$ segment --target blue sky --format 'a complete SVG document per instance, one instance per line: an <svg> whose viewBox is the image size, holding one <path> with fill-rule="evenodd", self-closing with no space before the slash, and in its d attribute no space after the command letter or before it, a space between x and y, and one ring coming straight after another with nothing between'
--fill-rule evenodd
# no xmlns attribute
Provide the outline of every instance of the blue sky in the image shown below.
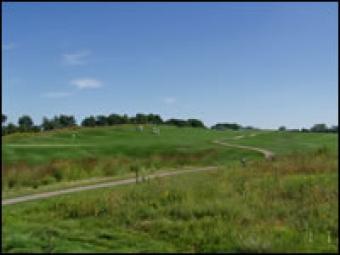
<svg viewBox="0 0 340 255"><path fill-rule="evenodd" d="M61 113L75 115L78 121L90 115L115 113L133 115L139 112L160 114L164 118L200 118L209 126L217 122L232 122L264 128L276 128L282 124L290 128L309 127L315 123L338 124L338 18L337 3L2 3L2 109L11 122L17 122L17 118L23 114L30 114L36 123L40 123L43 116L51 117Z"/></svg>

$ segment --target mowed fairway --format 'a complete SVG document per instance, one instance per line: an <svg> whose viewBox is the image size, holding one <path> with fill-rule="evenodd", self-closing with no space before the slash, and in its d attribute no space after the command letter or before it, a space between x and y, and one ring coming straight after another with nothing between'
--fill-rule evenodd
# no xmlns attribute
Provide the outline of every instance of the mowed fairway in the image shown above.
<svg viewBox="0 0 340 255"><path fill-rule="evenodd" d="M170 251L213 252L310 251L337 251L338 237L338 159L337 134L323 134L264 131L216 131L205 129L162 126L160 137L151 133L152 126L145 126L143 132L138 132L132 124L118 127L87 128L32 134L17 134L4 137L2 145L3 152L2 185L3 196L10 197L123 178L134 176L130 169L137 166L146 175L164 171L180 170L189 167L219 166L219 171L199 172L153 179L139 184L92 190L2 207L3 221L2 243L4 252L115 252ZM251 146L273 151L276 157L275 161L266 161L260 152L214 144L216 140L230 144ZM241 157L247 160L246 167L240 164Z"/></svg>

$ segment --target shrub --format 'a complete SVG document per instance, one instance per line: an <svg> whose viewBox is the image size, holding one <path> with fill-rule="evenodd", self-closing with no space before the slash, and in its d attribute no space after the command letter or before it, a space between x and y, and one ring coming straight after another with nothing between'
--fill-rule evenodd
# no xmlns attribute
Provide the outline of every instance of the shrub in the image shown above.
<svg viewBox="0 0 340 255"><path fill-rule="evenodd" d="M63 173L61 169L56 169L53 173L53 177L55 178L57 182L61 181L63 178Z"/></svg>

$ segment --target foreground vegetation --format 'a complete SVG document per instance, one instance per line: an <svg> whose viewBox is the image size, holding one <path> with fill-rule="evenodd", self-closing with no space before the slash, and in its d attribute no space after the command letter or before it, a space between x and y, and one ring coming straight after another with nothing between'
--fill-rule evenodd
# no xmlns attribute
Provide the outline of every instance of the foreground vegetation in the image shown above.
<svg viewBox="0 0 340 255"><path fill-rule="evenodd" d="M231 137L236 134L230 131L222 133L205 129L179 128L164 125L159 136L152 133L152 126L145 126L143 132L136 131L136 126L130 125L122 125L114 127L68 129L60 131L54 131L38 134L14 134L3 138L3 154L2 189L5 197L45 190L45 186L53 186L59 188L75 181L101 177L118 178L131 176L131 171L136 165L142 173L148 174L160 170L181 168L189 166L225 165L244 157L255 160L262 157L259 153L234 149L215 145L210 141L224 137ZM72 139L72 134L76 134L76 140Z"/></svg>
<svg viewBox="0 0 340 255"><path fill-rule="evenodd" d="M242 157L249 161L262 159L262 155L256 152L220 146L212 143L212 141L225 139L230 143L250 145L268 149L280 154L312 150L322 145L333 151L337 151L336 134L324 134L257 131L252 130L244 131L216 131L207 129L187 128L179 128L171 126L162 126L160 136L152 133L153 126L145 124L143 133L137 130L135 125L121 125L112 127L105 127L68 129L38 133L30 133L12 134L3 138L2 151L3 160L2 183L3 197L8 197L84 184L85 179L88 183L101 181L105 178L122 178L133 176L131 170L137 167L143 174L147 174L166 169L176 169L191 166L218 166L239 163ZM234 137L244 137L234 141Z"/></svg>
<svg viewBox="0 0 340 255"><path fill-rule="evenodd" d="M327 147L321 147L304 153L288 153L271 162L254 161L243 168L238 165L221 168L214 172L189 174L176 178L156 179L136 185L91 191L5 207L3 209L3 233L2 238L3 252L119 252L163 251L220 252L297 252L336 252L338 243L338 179L337 152Z"/></svg>

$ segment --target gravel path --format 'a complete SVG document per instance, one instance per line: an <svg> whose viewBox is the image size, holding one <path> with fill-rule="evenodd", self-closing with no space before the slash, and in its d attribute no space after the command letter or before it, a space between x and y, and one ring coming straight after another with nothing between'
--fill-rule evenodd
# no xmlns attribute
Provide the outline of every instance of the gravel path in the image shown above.
<svg viewBox="0 0 340 255"><path fill-rule="evenodd" d="M271 151L261 148L249 146L241 145L230 144L225 142L221 142L221 141L216 140L212 142L220 145L227 146L237 148L249 150L256 151L262 153L266 159L271 160L274 158L274 153Z"/></svg>

